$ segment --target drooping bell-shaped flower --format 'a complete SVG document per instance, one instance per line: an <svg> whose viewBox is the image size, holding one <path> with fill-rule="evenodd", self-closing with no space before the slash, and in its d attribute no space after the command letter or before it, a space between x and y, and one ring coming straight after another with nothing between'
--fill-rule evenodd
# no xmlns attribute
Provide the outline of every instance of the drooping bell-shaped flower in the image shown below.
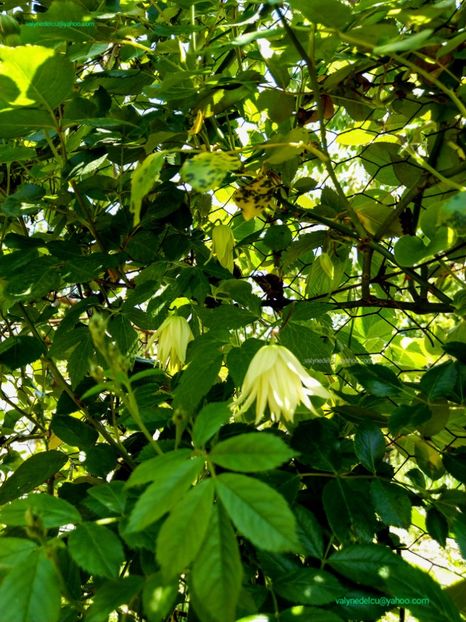
<svg viewBox="0 0 466 622"><path fill-rule="evenodd" d="M301 403L313 413L318 414L310 401L309 396L316 396L326 399L331 397L330 393L324 388L318 380L310 376L293 353L283 346L273 344L261 347L251 361L244 379L240 394L233 405L239 414L244 413L256 401L256 425L262 418L268 405L272 420L278 420L282 417L288 421L292 421L297 407Z"/></svg>
<svg viewBox="0 0 466 622"><path fill-rule="evenodd" d="M222 266L231 272L233 272L233 251L235 242L232 230L229 226L221 224L214 227L212 234L212 238L213 252Z"/></svg>
<svg viewBox="0 0 466 622"><path fill-rule="evenodd" d="M157 353L157 357L161 365L172 374L178 371L184 366L186 359L186 351L189 342L193 340L193 335L187 320L183 317L174 315L166 318L157 331L158 342Z"/></svg>

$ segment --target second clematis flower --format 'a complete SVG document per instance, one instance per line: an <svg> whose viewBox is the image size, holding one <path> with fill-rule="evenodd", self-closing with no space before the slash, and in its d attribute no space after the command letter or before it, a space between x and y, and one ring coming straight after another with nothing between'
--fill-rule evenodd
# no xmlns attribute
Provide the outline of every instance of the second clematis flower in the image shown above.
<svg viewBox="0 0 466 622"><path fill-rule="evenodd" d="M315 378L311 377L293 353L285 347L273 344L261 347L252 359L245 376L240 393L233 406L239 415L245 412L256 401L256 424L262 419L267 405L272 419L278 421L282 417L287 421L293 421L294 416L297 406L301 403L313 413L317 413L310 400L310 396L316 396L326 399L332 396Z"/></svg>
<svg viewBox="0 0 466 622"><path fill-rule="evenodd" d="M187 320L183 317L174 315L166 318L157 331L158 342L157 357L162 366L167 369L172 374L181 370L185 363L188 343L193 340L193 335Z"/></svg>

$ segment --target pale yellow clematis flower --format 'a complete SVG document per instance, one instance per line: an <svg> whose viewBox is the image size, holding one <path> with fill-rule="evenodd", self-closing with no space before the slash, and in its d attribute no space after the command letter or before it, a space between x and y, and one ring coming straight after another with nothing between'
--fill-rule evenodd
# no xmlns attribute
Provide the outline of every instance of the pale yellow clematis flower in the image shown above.
<svg viewBox="0 0 466 622"><path fill-rule="evenodd" d="M186 351L189 342L193 340L193 335L186 319L180 316L173 315L166 318L157 331L158 342L157 357L162 366L172 374L180 370L184 366L186 359Z"/></svg>
<svg viewBox="0 0 466 622"><path fill-rule="evenodd" d="M326 399L332 396L317 380L310 376L293 353L285 347L276 344L263 346L255 355L251 361L244 379L240 394L235 401L233 406L239 414L245 413L255 400L256 402L256 424L262 419L266 406L268 405L272 420L279 420L281 416L288 421L293 421L294 414L297 406L301 403L313 413L317 414L308 396L316 396Z"/></svg>
<svg viewBox="0 0 466 622"><path fill-rule="evenodd" d="M213 251L221 265L232 273L233 271L233 251L235 242L232 230L226 225L221 224L214 227L212 234L212 239Z"/></svg>

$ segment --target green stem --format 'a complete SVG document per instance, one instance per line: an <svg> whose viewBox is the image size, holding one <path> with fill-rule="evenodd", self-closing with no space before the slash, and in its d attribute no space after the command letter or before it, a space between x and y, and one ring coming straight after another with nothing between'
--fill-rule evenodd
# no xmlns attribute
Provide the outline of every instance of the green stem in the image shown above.
<svg viewBox="0 0 466 622"><path fill-rule="evenodd" d="M450 306L452 302L450 298L440 290L424 279L412 269L400 265L390 251L376 241L367 238L362 241L369 247L384 257L391 263L399 268L402 272L427 289L442 302ZM359 240L360 238L357 232L335 221L321 215L314 211L307 210L291 203L282 197L280 197L281 203L289 207L291 214L299 218L303 218L311 221L313 220L341 233L346 237L352 240Z"/></svg>
<svg viewBox="0 0 466 622"><path fill-rule="evenodd" d="M430 73L404 57L393 52L386 55L397 61L401 66L404 66L412 70L412 72L420 75L429 83L433 84L447 96L456 106L463 117L466 117L466 107L456 94L444 84ZM327 29L330 35L338 36L343 41L374 53L376 46L351 35L340 31L336 29Z"/></svg>
<svg viewBox="0 0 466 622"><path fill-rule="evenodd" d="M139 408L133 391L129 381L124 384L126 391L127 392L121 396L130 414L134 421L146 438L156 453L160 455L164 453L155 439L154 439L145 425L140 415Z"/></svg>
<svg viewBox="0 0 466 622"><path fill-rule="evenodd" d="M43 356L56 382L70 398L84 415L86 419L99 433L109 444L116 448L119 453L130 467L135 467L134 462L122 444L116 441L113 438L101 423L95 420L88 412L65 379L60 371L51 357L46 352ZM38 331L27 310L23 304L19 302L19 307L21 308L25 321L33 335L41 342L46 350L46 345L42 337Z"/></svg>
<svg viewBox="0 0 466 622"><path fill-rule="evenodd" d="M325 114L324 107L321 95L321 89L318 80L317 72L313 53L314 49L315 25L312 35L312 46L311 55L306 52L301 43L288 23L285 17L279 8L276 8L281 22L292 43L301 56L302 60L306 63L317 107L320 132L321 149L326 156L323 160L326 169L329 176L332 181L336 191L342 200L356 230L361 237L365 237L367 234L356 213L349 202L343 189L336 175L330 155L328 150L328 146L325 123Z"/></svg>

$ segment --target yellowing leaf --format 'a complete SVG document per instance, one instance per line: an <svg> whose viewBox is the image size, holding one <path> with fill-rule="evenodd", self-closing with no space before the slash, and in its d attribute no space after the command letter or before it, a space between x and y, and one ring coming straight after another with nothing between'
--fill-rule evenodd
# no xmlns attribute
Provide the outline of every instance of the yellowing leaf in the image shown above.
<svg viewBox="0 0 466 622"><path fill-rule="evenodd" d="M244 185L237 189L233 195L233 200L242 211L245 220L250 220L255 217L260 215L265 208L275 206L274 192L281 182L280 178L274 173L270 171L259 175L249 183Z"/></svg>
<svg viewBox="0 0 466 622"><path fill-rule="evenodd" d="M354 129L347 132L343 133L338 136L336 140L339 144L347 146L356 146L368 144L372 142L375 138L375 134L366 131L361 129Z"/></svg>
<svg viewBox="0 0 466 622"><path fill-rule="evenodd" d="M299 196L296 202L297 205L304 208L308 209L312 209L316 204L316 200L310 196L306 194L304 194Z"/></svg>
<svg viewBox="0 0 466 622"><path fill-rule="evenodd" d="M274 207L274 199L268 196L260 196L246 197L239 192L233 196L233 198L238 207L242 210L244 219L248 221L257 216L261 215L264 209L268 207Z"/></svg>

